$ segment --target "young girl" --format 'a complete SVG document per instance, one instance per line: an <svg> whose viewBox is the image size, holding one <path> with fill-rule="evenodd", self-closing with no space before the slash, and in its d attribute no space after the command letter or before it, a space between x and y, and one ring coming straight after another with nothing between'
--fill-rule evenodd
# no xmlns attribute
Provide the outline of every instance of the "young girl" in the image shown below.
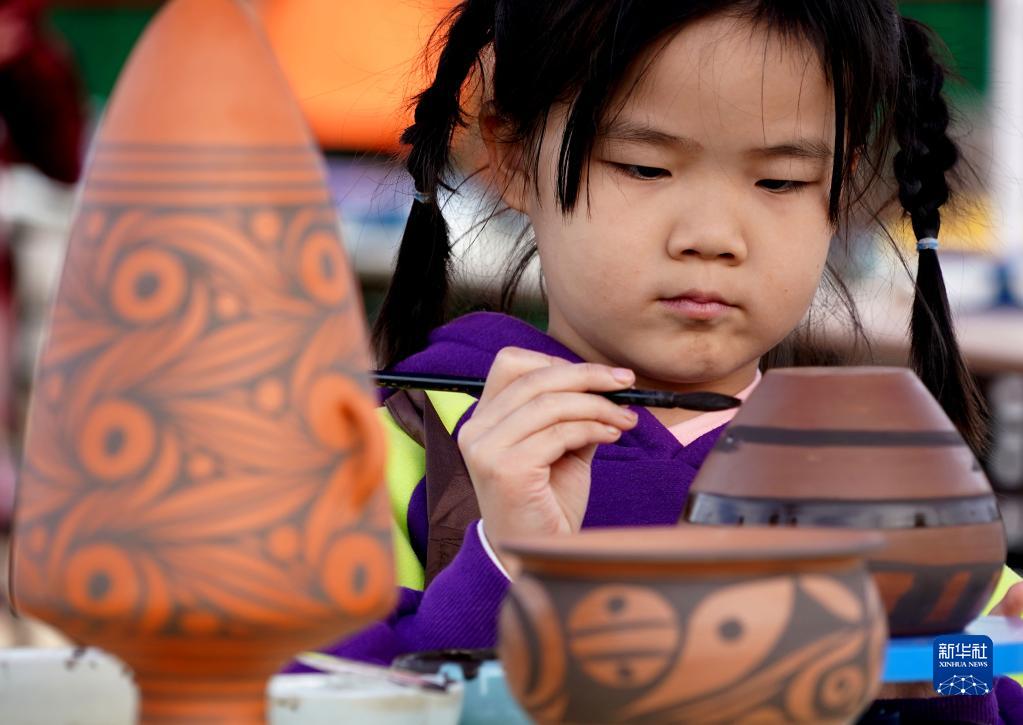
<svg viewBox="0 0 1023 725"><path fill-rule="evenodd" d="M467 0L454 9L433 84L417 97L414 123L402 136L410 148L407 166L417 188L390 291L374 332L383 364L395 370L487 377L480 400L456 393L394 394L381 412L391 438L388 476L396 527L402 601L390 619L333 647L334 654L383 662L410 651L494 646L498 610L514 572L497 544L509 538L573 532L588 526L673 525L679 520L690 482L731 415L620 407L593 393L634 386L679 391L706 390L745 397L757 385L765 357L782 345L804 317L825 272L828 249L864 191L883 174L892 142L899 199L920 242L918 284L912 331L914 367L973 446L984 441L978 400L955 343L935 251L941 208L949 194L944 174L956 163L956 148L946 135L949 114L941 94L943 76L923 27L898 15L894 0L689 0L665 3L619 0ZM466 120L460 99L467 76L488 63L488 84L477 122L487 150L491 177L504 204L528 215L542 269L550 320L546 334L500 313L473 313L443 326L450 242L437 194L449 185L451 137ZM993 722L1023 708L1012 681L1004 680L994 696L903 702L918 717ZM1023 590L1016 586L998 611L1018 615Z"/></svg>

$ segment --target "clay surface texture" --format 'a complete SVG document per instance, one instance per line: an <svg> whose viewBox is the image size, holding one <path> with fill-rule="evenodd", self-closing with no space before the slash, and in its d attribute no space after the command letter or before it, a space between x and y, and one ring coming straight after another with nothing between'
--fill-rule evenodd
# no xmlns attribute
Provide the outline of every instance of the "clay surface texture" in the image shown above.
<svg viewBox="0 0 1023 725"><path fill-rule="evenodd" d="M740 526L835 527L880 532L887 543L867 560L884 600L893 637L959 631L982 611L998 580L1007 555L1005 533L994 495L981 467L940 406L911 371L899 368L851 368L782 369L769 371L726 430L693 483L683 519L691 523Z"/></svg>
<svg viewBox="0 0 1023 725"><path fill-rule="evenodd" d="M386 614L395 597L388 508L383 486L383 439L376 417L362 308L349 271L319 158L280 73L244 4L228 0L176 0L149 27L126 68L93 149L32 401L16 517L13 588L17 608L49 621L77 640L114 652L133 668L141 693L144 722L263 722L266 680L296 652L331 641Z"/></svg>
<svg viewBox="0 0 1023 725"><path fill-rule="evenodd" d="M811 551L819 541L813 535L802 541L803 559L796 555L802 531L717 530L713 527L690 527L673 535L640 529L580 533L580 545L590 540L605 551L616 537L632 555L591 556L585 563L554 543L545 555L542 542L532 543L523 559L524 575L516 580L502 611L500 649L510 686L527 711L540 722L606 723L629 722L765 722L848 723L870 703L879 685L886 630L884 613L874 585L862 562L863 544L847 538L822 554ZM776 545L783 554L776 558L770 555Z"/></svg>

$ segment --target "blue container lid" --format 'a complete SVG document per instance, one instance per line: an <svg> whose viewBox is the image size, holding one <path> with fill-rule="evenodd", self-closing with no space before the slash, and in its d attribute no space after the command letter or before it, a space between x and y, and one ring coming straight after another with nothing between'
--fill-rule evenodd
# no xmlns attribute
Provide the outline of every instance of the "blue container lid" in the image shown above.
<svg viewBox="0 0 1023 725"><path fill-rule="evenodd" d="M998 616L986 616L975 619L961 634L987 635L994 644L993 665L995 675L1008 675L1023 674L1023 619ZM888 645L882 681L889 683L931 681L933 665L933 642L940 634L914 637L892 638Z"/></svg>

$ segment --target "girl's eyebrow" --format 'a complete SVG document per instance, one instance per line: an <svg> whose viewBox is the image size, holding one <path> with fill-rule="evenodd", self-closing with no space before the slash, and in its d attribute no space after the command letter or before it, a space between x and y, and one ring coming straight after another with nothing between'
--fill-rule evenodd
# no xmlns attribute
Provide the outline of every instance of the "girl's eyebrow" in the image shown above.
<svg viewBox="0 0 1023 725"><path fill-rule="evenodd" d="M647 143L663 146L677 147L690 151L700 151L704 147L697 141L687 137L677 136L650 126L621 119L614 119L608 123L601 129L600 136L608 140Z"/></svg>
<svg viewBox="0 0 1023 725"><path fill-rule="evenodd" d="M703 150L702 144L691 138L675 135L647 125L621 119L614 119L601 128L600 136L607 140L646 143L668 147L675 147L687 151L697 152ZM791 157L813 160L831 160L834 152L831 144L821 139L797 139L788 142L762 147L748 149L744 155L766 158Z"/></svg>
<svg viewBox="0 0 1023 725"><path fill-rule="evenodd" d="M766 147L748 149L745 154L752 156L771 158L782 157L792 157L812 160L829 161L833 158L834 151L831 144L819 139L801 139Z"/></svg>

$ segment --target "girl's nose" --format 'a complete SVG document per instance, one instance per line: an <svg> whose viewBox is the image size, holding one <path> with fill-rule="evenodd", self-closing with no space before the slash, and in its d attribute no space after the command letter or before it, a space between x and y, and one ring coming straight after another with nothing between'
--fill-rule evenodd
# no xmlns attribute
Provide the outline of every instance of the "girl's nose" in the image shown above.
<svg viewBox="0 0 1023 725"><path fill-rule="evenodd" d="M748 249L740 225L734 215L724 204L710 204L701 211L691 210L687 213L680 213L680 218L668 242L668 253L672 258L681 259L688 257L701 259L709 261L718 260L731 264L739 264L746 260Z"/></svg>
<svg viewBox="0 0 1023 725"><path fill-rule="evenodd" d="M742 238L736 235L722 236L705 233L698 234L678 243L673 242L669 248L669 252L673 258L693 257L708 260L720 260L733 264L738 264L746 259L746 248Z"/></svg>
<svg viewBox="0 0 1023 725"><path fill-rule="evenodd" d="M705 228L693 229L672 236L668 243L668 253L673 259L696 258L709 261L719 260L728 264L741 264L746 261L747 251L746 242L738 231L715 230Z"/></svg>

